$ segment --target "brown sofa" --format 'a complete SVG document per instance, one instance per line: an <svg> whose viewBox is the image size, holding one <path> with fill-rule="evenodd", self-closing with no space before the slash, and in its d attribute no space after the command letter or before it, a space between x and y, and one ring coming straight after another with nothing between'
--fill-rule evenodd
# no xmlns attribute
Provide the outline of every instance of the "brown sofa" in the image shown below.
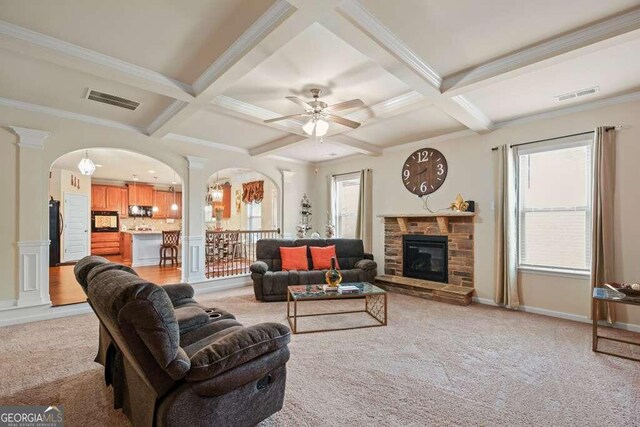
<svg viewBox="0 0 640 427"><path fill-rule="evenodd" d="M356 239L300 239L296 240L276 239L260 239L256 245L256 255L257 261L250 266L251 275L256 299L262 301L282 301L286 300L287 287L294 285L323 284L326 270L314 270L309 248L307 252L308 271L281 271L282 263L280 255L280 247L318 246L322 247L335 245L337 258L344 283L351 282L368 282L373 283L377 272L377 267L372 254L365 253L362 240Z"/></svg>
<svg viewBox="0 0 640 427"><path fill-rule="evenodd" d="M105 382L114 389L114 407L123 409L135 426L172 426L185 425L250 426L258 423L281 409L284 397L290 333L289 328L276 322L244 327L229 313L218 308L202 306L193 299L194 291L190 285L179 284L160 287L141 278L131 268L110 262L104 258L92 256L81 260L75 267L75 274L100 322L99 352L95 360L105 366Z"/></svg>

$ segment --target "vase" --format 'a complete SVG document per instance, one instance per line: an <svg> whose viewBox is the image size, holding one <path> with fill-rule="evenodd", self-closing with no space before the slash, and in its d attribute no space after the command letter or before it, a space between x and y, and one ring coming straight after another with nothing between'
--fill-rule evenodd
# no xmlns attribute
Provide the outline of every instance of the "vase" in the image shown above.
<svg viewBox="0 0 640 427"><path fill-rule="evenodd" d="M333 287L337 287L342 281L342 276L340 272L336 267L336 260L334 256L331 260L331 269L329 269L325 275L325 280L327 284Z"/></svg>

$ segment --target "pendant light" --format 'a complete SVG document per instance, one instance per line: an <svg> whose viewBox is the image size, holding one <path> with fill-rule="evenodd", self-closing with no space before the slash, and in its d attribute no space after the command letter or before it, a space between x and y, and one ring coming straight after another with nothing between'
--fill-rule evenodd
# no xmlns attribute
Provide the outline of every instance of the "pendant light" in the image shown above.
<svg viewBox="0 0 640 427"><path fill-rule="evenodd" d="M175 187L172 187L173 197L173 203L171 206L171 210L173 211L177 211L178 209L178 205L176 204L175 197ZM174 173L174 177L173 182L175 183L177 182L175 178L175 171Z"/></svg>
<svg viewBox="0 0 640 427"><path fill-rule="evenodd" d="M224 195L223 190L219 183L219 179L218 172L216 174L216 180L215 184L211 187L210 188L208 200L209 203L218 203L223 201L223 199Z"/></svg>
<svg viewBox="0 0 640 427"><path fill-rule="evenodd" d="M152 211L153 213L157 213L159 210L159 209L156 202L156 190L154 187L153 196L153 202ZM157 187L157 176L154 176L155 187Z"/></svg>
<svg viewBox="0 0 640 427"><path fill-rule="evenodd" d="M88 150L86 150L85 153L85 157L79 162L78 167L78 168L82 175L84 175L91 176L95 171L96 167L92 160L89 158L88 154Z"/></svg>
<svg viewBox="0 0 640 427"><path fill-rule="evenodd" d="M135 203L132 207L131 205L131 212L133 215L137 215L138 214L140 210L138 206ZM134 191L134 195L135 193L137 197L136 185L136 181L138 181L138 178L136 174L133 174L132 176Z"/></svg>

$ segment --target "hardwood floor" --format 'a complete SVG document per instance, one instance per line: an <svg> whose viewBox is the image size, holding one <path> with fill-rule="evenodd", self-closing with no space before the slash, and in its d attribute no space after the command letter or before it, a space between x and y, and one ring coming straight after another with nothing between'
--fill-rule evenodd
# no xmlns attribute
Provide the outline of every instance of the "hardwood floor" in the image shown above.
<svg viewBox="0 0 640 427"><path fill-rule="evenodd" d="M65 266L49 267L49 278L50 298L53 306L58 306L79 303L86 301L86 296L75 278L73 271L74 265L63 265ZM168 266L164 267L154 266L137 267L135 269L139 276L153 283L161 285L181 282L181 270L180 266ZM107 256L108 259L114 262L122 263L120 256Z"/></svg>

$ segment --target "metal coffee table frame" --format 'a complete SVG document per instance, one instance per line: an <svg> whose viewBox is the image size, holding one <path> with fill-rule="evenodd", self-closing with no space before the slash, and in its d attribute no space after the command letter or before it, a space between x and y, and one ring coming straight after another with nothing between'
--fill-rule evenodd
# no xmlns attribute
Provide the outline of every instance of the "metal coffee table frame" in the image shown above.
<svg viewBox="0 0 640 427"><path fill-rule="evenodd" d="M624 304L640 306L640 297L633 297L625 296L623 293L604 288L594 288L592 298L592 311L593 315L592 324L592 351L599 353L635 361L640 361L640 359L638 358L600 350L598 348L598 340L607 340L631 345L640 347L640 343L628 340L604 336L598 334L598 323L596 314L597 312L597 302L602 301L620 304Z"/></svg>
<svg viewBox="0 0 640 427"><path fill-rule="evenodd" d="M354 294L346 294L318 292L317 295L309 296L303 296L293 297L291 288L298 288L301 286L290 286L287 290L287 318L293 333L298 334L333 331L357 329L385 326L387 325L387 292L378 288L383 293L369 294L358 293ZM363 312L368 314L379 323L375 324L338 328L307 330L309 331L298 331L297 324L298 318L353 313L361 313ZM298 314L297 305L298 301L344 300L349 300L352 299L364 299L365 305L363 310L340 311L323 313ZM293 315L291 315L291 302L293 302ZM311 285L316 287L321 285Z"/></svg>

